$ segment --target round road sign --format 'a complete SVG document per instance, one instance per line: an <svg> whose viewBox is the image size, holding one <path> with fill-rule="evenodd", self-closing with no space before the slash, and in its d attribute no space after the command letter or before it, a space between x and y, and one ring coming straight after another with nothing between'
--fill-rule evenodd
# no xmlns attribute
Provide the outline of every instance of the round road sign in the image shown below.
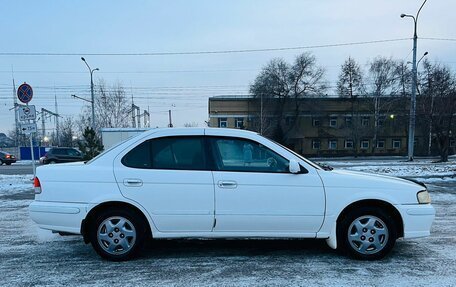
<svg viewBox="0 0 456 287"><path fill-rule="evenodd" d="M19 100L23 103L27 103L30 102L33 96L33 92L32 88L29 84L23 83L25 84L20 85L17 91L17 96Z"/></svg>

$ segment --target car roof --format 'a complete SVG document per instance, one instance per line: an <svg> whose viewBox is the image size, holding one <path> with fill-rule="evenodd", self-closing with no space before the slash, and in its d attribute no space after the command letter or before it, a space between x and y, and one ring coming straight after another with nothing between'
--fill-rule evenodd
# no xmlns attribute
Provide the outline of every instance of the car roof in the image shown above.
<svg viewBox="0 0 456 287"><path fill-rule="evenodd" d="M143 136L152 134L156 134L158 135L163 133L181 135L185 135L186 133L191 134L200 133L203 135L228 135L233 136L240 135L238 136L247 135L258 135L258 133L252 131L232 128L228 128L206 127L203 128L199 127L188 127L176 128L154 128L146 131L142 134Z"/></svg>
<svg viewBox="0 0 456 287"><path fill-rule="evenodd" d="M50 149L50 150L55 149L75 149L77 148L69 147L53 147L51 148Z"/></svg>

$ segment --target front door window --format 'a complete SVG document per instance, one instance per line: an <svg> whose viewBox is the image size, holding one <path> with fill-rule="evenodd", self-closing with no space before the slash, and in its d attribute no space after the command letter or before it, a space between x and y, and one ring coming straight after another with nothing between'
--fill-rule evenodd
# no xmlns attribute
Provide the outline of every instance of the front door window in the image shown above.
<svg viewBox="0 0 456 287"><path fill-rule="evenodd" d="M279 155L268 148L258 143L249 140L233 138L211 138L217 169L221 171L259 172L268 172L281 173L288 172L288 160Z"/></svg>

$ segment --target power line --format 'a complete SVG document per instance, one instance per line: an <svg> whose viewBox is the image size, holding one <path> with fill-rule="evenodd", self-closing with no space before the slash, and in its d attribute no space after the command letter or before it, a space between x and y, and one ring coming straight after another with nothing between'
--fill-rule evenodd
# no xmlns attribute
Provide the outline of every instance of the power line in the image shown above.
<svg viewBox="0 0 456 287"><path fill-rule="evenodd" d="M212 70L166 70L144 71L103 71L102 74L150 74L171 73L208 73L231 72L244 72L259 71L259 69L216 69ZM43 70L16 70L15 73L39 73L62 74L86 74L86 72L76 71L67 71L47 70L49 71ZM11 73L11 71L0 71L0 73Z"/></svg>
<svg viewBox="0 0 456 287"><path fill-rule="evenodd" d="M419 39L428 40L444 41L452 41L456 42L456 38L445 38L429 37L419 37Z"/></svg>
<svg viewBox="0 0 456 287"><path fill-rule="evenodd" d="M404 41L413 39L411 38L398 38L396 39L389 39L366 41L352 42L317 45L286 47L272 48L250 49L227 50L209 51L197 51L175 52L149 52L127 53L66 53L44 52L0 52L0 56L78 56L82 55L91 56L163 56L186 55L222 54L244 53L266 52L277 51L296 50L311 49L324 48L348 46L371 44Z"/></svg>

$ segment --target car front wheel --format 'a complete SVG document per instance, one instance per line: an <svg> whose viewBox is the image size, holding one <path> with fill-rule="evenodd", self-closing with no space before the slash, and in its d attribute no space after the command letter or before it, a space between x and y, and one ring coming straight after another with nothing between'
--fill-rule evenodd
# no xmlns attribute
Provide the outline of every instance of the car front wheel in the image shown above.
<svg viewBox="0 0 456 287"><path fill-rule="evenodd" d="M137 256L142 249L143 248L147 233L146 224L138 214L130 210L122 209L113 209L104 211L98 214L90 228L89 233L89 237L92 245L96 252L103 258L113 261L122 261L131 259Z"/></svg>
<svg viewBox="0 0 456 287"><path fill-rule="evenodd" d="M340 222L338 229L338 238L339 246L353 258L365 260L375 260L380 259L389 253L394 246L397 236L397 232L396 225L393 218L382 209L374 207L365 207L349 212L347 216Z"/></svg>

